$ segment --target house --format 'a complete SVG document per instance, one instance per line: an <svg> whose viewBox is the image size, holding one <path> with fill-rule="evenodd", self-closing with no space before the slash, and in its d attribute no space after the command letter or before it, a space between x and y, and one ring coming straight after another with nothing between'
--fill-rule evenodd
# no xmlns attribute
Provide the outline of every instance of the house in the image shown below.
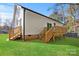
<svg viewBox="0 0 79 59"><path fill-rule="evenodd" d="M19 5L15 5L14 10L13 20L12 24L12 28L10 28L9 33L9 39L12 40L17 37L17 36L22 38L23 40L32 39L36 39L40 37L40 34L41 36L43 32L44 34L47 27L48 25L48 27L52 27L53 28L55 26L62 26L64 25L60 22L56 20L42 14L27 8ZM51 29L47 32L50 34L46 36L47 38L47 36L51 38L52 37L51 34L52 34Z"/></svg>
<svg viewBox="0 0 79 59"><path fill-rule="evenodd" d="M5 26L0 26L0 34L4 33L4 34L8 33L9 27L10 26L7 26L3 25Z"/></svg>
<svg viewBox="0 0 79 59"><path fill-rule="evenodd" d="M73 25L72 27L73 27L72 31L76 33L79 33L79 20L76 20Z"/></svg>

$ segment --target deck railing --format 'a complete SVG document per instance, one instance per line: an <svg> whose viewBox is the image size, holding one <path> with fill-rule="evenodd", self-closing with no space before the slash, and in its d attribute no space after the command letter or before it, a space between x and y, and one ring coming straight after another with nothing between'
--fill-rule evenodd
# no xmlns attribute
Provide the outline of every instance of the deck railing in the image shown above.
<svg viewBox="0 0 79 59"><path fill-rule="evenodd" d="M65 27L57 26L55 27L54 27L52 35L53 35L53 39L55 42L55 38L58 37L63 37L64 35L64 33L65 35L67 31Z"/></svg>
<svg viewBox="0 0 79 59"><path fill-rule="evenodd" d="M59 26L55 26L57 27L50 28L49 30L45 31L42 37L43 39L42 38L43 42L49 42L52 37L53 41L56 37L62 37L66 32L66 28Z"/></svg>

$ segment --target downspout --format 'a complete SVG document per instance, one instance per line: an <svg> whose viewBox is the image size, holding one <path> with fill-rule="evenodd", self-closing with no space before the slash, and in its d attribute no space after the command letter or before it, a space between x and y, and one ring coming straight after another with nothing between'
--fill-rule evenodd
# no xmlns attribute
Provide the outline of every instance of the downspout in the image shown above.
<svg viewBox="0 0 79 59"><path fill-rule="evenodd" d="M23 19L23 39L25 42L25 10L24 8Z"/></svg>

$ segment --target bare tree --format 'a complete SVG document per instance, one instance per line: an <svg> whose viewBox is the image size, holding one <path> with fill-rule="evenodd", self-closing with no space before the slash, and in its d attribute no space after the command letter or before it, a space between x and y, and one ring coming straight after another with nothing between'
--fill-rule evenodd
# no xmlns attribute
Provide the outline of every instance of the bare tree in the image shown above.
<svg viewBox="0 0 79 59"><path fill-rule="evenodd" d="M57 3L57 4L56 3L54 8L50 8L50 9L55 9L53 10L53 14L57 14L60 17L60 21L65 22L65 13L66 13L64 7L66 4L63 3ZM51 14L52 15L52 14ZM52 17L52 16L51 17Z"/></svg>
<svg viewBox="0 0 79 59"><path fill-rule="evenodd" d="M69 4L69 6L68 13L72 16L74 21L76 20L79 14L79 4Z"/></svg>

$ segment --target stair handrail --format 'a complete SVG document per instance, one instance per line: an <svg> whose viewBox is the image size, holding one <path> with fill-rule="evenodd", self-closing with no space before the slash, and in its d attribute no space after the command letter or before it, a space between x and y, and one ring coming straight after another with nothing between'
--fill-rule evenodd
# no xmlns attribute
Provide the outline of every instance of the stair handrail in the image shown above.
<svg viewBox="0 0 79 59"><path fill-rule="evenodd" d="M45 33L45 38L44 42L49 42L52 37L52 32L53 28L52 27L46 32Z"/></svg>

